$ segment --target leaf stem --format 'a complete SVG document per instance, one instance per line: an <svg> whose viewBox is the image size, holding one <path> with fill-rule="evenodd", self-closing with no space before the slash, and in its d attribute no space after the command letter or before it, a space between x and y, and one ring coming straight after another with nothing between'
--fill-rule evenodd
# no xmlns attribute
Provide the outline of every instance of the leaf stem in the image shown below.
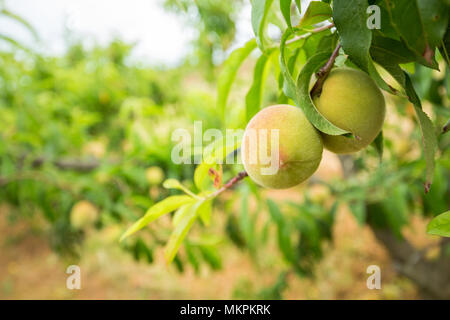
<svg viewBox="0 0 450 320"><path fill-rule="evenodd" d="M236 175L236 176L231 179L219 189L205 197L205 200L208 200L216 197L223 192L228 189L232 187L243 179L248 176L248 173L244 171L240 172Z"/></svg>
<svg viewBox="0 0 450 320"><path fill-rule="evenodd" d="M332 28L333 26L334 28L334 23L332 23L330 24L316 28L303 35L297 36L288 41L286 41L286 44L290 44L302 39L304 39L312 35L312 34L327 30Z"/></svg>
<svg viewBox="0 0 450 320"><path fill-rule="evenodd" d="M446 61L448 66L450 66L450 62L449 53L448 53L445 45L443 40L441 40L441 44L442 48L443 51L445 56L444 58Z"/></svg>
<svg viewBox="0 0 450 320"><path fill-rule="evenodd" d="M317 80L312 89L310 93L313 98L316 95L320 94L324 82L331 70L338 55L339 55L339 51L341 47L341 46L340 42L338 44L331 55L329 59L326 63L316 74Z"/></svg>
<svg viewBox="0 0 450 320"><path fill-rule="evenodd" d="M443 126L442 133L448 133L446 132L450 131L450 118L447 123Z"/></svg>
<svg viewBox="0 0 450 320"><path fill-rule="evenodd" d="M181 190L187 194L188 195L198 200L202 200L203 199L202 197L195 194L188 189L186 187L182 186Z"/></svg>

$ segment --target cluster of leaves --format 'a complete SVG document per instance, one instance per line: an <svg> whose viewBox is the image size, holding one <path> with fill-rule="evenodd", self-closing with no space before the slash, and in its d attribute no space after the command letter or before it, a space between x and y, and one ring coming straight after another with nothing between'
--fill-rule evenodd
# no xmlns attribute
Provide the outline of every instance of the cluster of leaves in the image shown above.
<svg viewBox="0 0 450 320"><path fill-rule="evenodd" d="M445 40L448 23L448 4L439 0L429 2L400 0L394 3L388 0L371 2L380 10L381 29L371 29L367 26L369 2L362 0L340 1L314 1L310 3L305 13L301 13L300 1L254 0L252 4L252 26L256 37L232 53L225 63L218 80L218 90L217 105L220 113L225 117L228 97L240 65L257 47L262 52L255 65L253 81L245 100L245 112L247 121L263 107L263 96L268 76L272 70L278 82L278 94L277 101L281 103L292 103L303 109L306 116L317 129L330 135L352 134L330 123L318 112L313 103L310 94L310 83L313 76L329 59L338 42L342 45L341 55L337 58L337 65L361 69L371 75L381 88L392 94L406 97L414 106L422 134L422 139L424 146L424 157L427 164L425 190L429 191L434 172L434 160L438 145L434 126L427 114L423 112L420 99L413 86L410 76L402 67L409 63L417 63L429 68L437 69L438 65L435 59L437 47L443 52L447 52ZM269 39L266 30L269 22L279 27L282 40ZM401 87L401 90L395 89L384 80L380 74L382 69L393 77ZM374 143L381 156L383 137L381 133ZM140 229L150 221L144 219L139 222ZM170 212L183 204L179 204L176 208L169 207L163 212ZM190 219L183 230L189 229L192 225ZM280 12L285 19L281 22L276 12ZM293 20L297 20L297 26L293 26ZM275 221L277 216L271 209ZM184 237L186 232L178 232ZM411 31L411 24L416 27Z"/></svg>
<svg viewBox="0 0 450 320"><path fill-rule="evenodd" d="M281 29L282 35L279 48L273 49L273 44L268 41L265 35L268 13L272 9L273 1L254 1L252 9L252 20L257 42L263 53L259 62L264 65L265 55L272 55L274 50L278 50L280 65L279 76L284 95L280 95L279 100L284 101L288 98L304 111L306 116L317 129L331 135L347 134L348 133L328 122L315 108L310 97L309 86L312 75L326 62L337 41L342 44L343 53L349 58L342 63L348 66L361 69L371 75L381 88L392 94L405 95L414 105L423 138L424 154L427 164L425 188L429 190L434 172L434 161L437 145L434 127L428 116L423 112L421 103L408 74L401 66L410 63L418 63L433 69L439 69L435 59L437 47L448 64L447 32L449 16L448 3L440 0L432 1L372 1L378 8L381 21L380 29L369 29L367 24L369 3L363 0L346 1L334 0L331 7L328 0L324 2L312 1L297 27L292 27L291 16L291 1L280 1L280 6L286 21L286 27ZM332 19L336 30L323 32L304 38L310 31L311 25ZM386 70L401 86L403 90L399 92L386 83L379 73L380 68ZM258 111L260 105L247 103L247 114L249 118ZM255 79L262 79L260 71L265 67L257 65L255 69ZM303 50L306 54L306 62L299 61L298 54ZM308 49L308 40L313 50ZM255 81L254 86L260 85L259 81ZM313 37L315 35L315 43L311 45ZM301 66L301 72L295 69ZM249 96L254 93L250 89Z"/></svg>
<svg viewBox="0 0 450 320"><path fill-rule="evenodd" d="M83 233L72 226L70 219L72 210L78 201L87 200L99 208L100 214L95 223L95 228L137 220L123 236L122 245L133 253L136 258L152 263L155 248L165 246L165 258L182 271L186 261L198 272L203 261L215 270L223 265L217 247L224 242L223 233L238 247L250 254L258 264L263 250L275 239L283 269L275 285L261 293L265 297L279 298L287 283L287 274L312 275L316 261L323 255L323 243L331 240L335 214L341 205L348 205L358 222L392 229L399 237L412 212L432 217L449 209L449 138L436 129L422 109L421 102L431 103L437 128L442 127L448 121L448 89L443 95L440 88L448 86L449 72L439 79L431 75L441 61L449 61L448 4L444 1L397 0L373 1L356 0L312 1L303 13L298 0L252 0L252 18L255 38L231 53L221 68L217 83L217 98L200 89L178 90L185 87L184 76L193 70L157 70L133 64L128 59L131 47L117 40L106 46L87 50L80 44L74 44L62 58L48 58L32 55L20 60L14 54L0 53L0 118L3 124L0 133L0 202L10 204L12 217L41 213L51 223L54 247L62 251L71 251ZM238 164L227 170L219 164L227 156L238 157L239 141L217 141L202 150L204 162L196 167L192 165L175 165L171 159L173 129L192 126L192 120L203 120L204 129L229 126L240 128L264 106L275 103L289 103L301 107L313 125L323 132L336 135L349 133L331 124L318 113L310 97L309 85L315 74L327 61L339 42L342 46L334 65L358 68L370 74L380 87L394 95L400 116L409 120L408 106L412 106L420 125L405 139L424 141L424 159L411 159L396 152L395 141L388 135L380 135L373 147L352 158L358 174L351 178L323 183L329 188L332 201L312 199L307 192L295 204L268 200L250 180L243 183L224 199L215 197L224 190L226 182L242 169ZM199 1L167 1L166 5L192 14L199 19L202 40L209 45L201 51L211 57L214 50L225 50L234 36L238 7L229 2ZM240 66L247 60L253 61L254 51L259 51L238 119L230 119L232 85L237 82ZM381 10L381 29L369 30L366 25L368 5L377 4ZM429 233L449 236L448 212L435 219L429 226ZM147 167L160 167L168 179L159 187L161 180L148 179ZM217 230L215 207L222 214L224 229L211 236L210 230ZM434 179L434 185L426 195L422 190L422 176L425 169L427 185ZM268 25L276 26L280 32L272 39L268 36ZM435 169L434 158L437 150L440 156ZM378 157L383 159L383 164L372 165ZM140 237L127 237L140 229Z"/></svg>
<svg viewBox="0 0 450 320"><path fill-rule="evenodd" d="M425 165L423 160L396 163L389 161L374 168L361 159L357 169L359 174L369 174L367 179L362 179L357 175L344 181L335 182L328 185L332 194L337 195L342 203L346 203L357 221L362 225L367 223L373 227L391 230L398 238L402 238L402 229L409 224L412 214L418 214L424 217L433 217L447 210L450 204L449 199L449 183L450 179L449 168L448 152L442 159L438 160L434 178L435 182L429 193L424 194L420 182L420 175Z"/></svg>
<svg viewBox="0 0 450 320"><path fill-rule="evenodd" d="M62 253L75 254L75 245L81 240L83 233L71 224L71 216L78 201L87 200L97 208L99 214L94 226L98 228L136 219L150 206L171 193L158 186L164 177L154 179L147 175L148 167L157 167L165 176L183 179L192 177L192 168L177 166L171 162L171 150L173 146L171 134L175 128L189 126L188 118L193 117L192 111L185 106L214 98L201 91L183 93L173 89L179 87L185 70L157 70L128 62L132 47L116 39L109 46L87 49L78 43L72 45L64 56L56 58L30 54L19 59L17 53L0 53L0 115L2 122L0 133L0 202L8 204L11 219L24 218L42 214L51 226L50 237L55 249ZM158 244L153 240L147 244L148 250L143 250L142 242L138 239L123 246L138 252L144 252L149 258L152 248ZM209 117L208 108L203 108L205 120ZM214 126L214 121L205 121L205 125Z"/></svg>
<svg viewBox="0 0 450 320"><path fill-rule="evenodd" d="M35 40L39 40L38 34L34 28L24 19L20 16L9 10L6 6L4 0L0 0L0 19L7 19L15 22L20 25L30 33ZM15 47L21 48L23 50L29 51L29 49L25 46L19 42L10 35L2 32L0 35L0 43L4 42Z"/></svg>
<svg viewBox="0 0 450 320"><path fill-rule="evenodd" d="M0 202L8 205L9 218L13 220L31 218L42 215L49 224L49 238L54 249L63 255L76 256L78 246L89 227L105 228L136 219L149 207L173 193L159 186L165 176L182 180L193 177L193 166L177 166L171 160L171 152L174 143L170 137L174 129L182 127L189 128L192 124L190 120L202 120L206 130L221 125L214 107L214 99L207 90L193 88L186 92L177 89L192 70L188 65L173 69L150 68L130 60L131 46L117 39L105 47L97 46L88 50L81 42L76 42L69 47L66 54L60 57L43 57L31 51L9 38L13 51L0 53L0 115L3 124L0 133ZM185 244L191 263L198 269L201 261L205 261L213 268L220 268L221 262L216 252L217 239L202 236ZM131 252L137 260L153 261L154 249L166 242L167 228L158 228L159 235L149 231L150 237L143 236L126 242L121 245ZM82 214L76 207L87 202L94 213L93 226L77 226L73 217ZM15 19L34 32L26 21L3 8L2 14ZM195 177L196 184L208 177L207 170L199 170ZM174 256L176 266L181 270L183 266L179 258Z"/></svg>
<svg viewBox="0 0 450 320"><path fill-rule="evenodd" d="M222 166L217 167L219 160L224 158L224 155L227 150L235 150L241 141L239 139L234 141L232 145L223 144L221 140L216 141L214 145L209 147L210 153L203 152L204 162L196 168L193 177L195 188L198 192L194 193L176 179L168 179L162 185L167 189L174 189L183 191L186 195L175 195L167 198L157 203L148 209L144 216L137 221L125 232L121 238L123 240L165 214L175 211L175 213L172 217L173 231L168 240L165 251L165 258L168 263L172 262L187 234L197 219L201 220L202 224L206 226L210 225L212 209L212 202L216 195L214 190L222 187ZM214 179L209 179L211 175Z"/></svg>
<svg viewBox="0 0 450 320"><path fill-rule="evenodd" d="M279 8L285 20L285 25L280 30L282 37L279 45L267 38L265 31L267 24L271 22L269 13L275 10L278 3L270 0L252 1L252 23L256 41L252 40L244 47L231 55L227 65L233 72L231 76L225 72L225 85L219 88L219 106L225 110L227 95L238 66L251 52L257 44L262 53L254 69L254 81L246 99L247 121L262 107L261 98L267 73L266 67L270 68L271 56L279 56L279 68L274 70L278 80L280 91L278 102L292 102L302 109L307 117L317 129L330 135L349 134L326 120L316 109L311 100L309 89L311 78L318 69L325 64L337 42L342 44L341 54L346 54L337 64L360 69L366 72L387 92L400 96L406 96L413 105L422 134L423 154L427 164L426 168L425 191L429 191L434 174L435 158L438 147L436 130L428 115L422 109L421 101L413 85L407 70L413 62L431 69L438 69L436 58L438 48L447 66L449 62L449 2L439 0L431 1L367 1L363 0L345 1L312 1L296 27L291 21L301 10L300 1L279 1ZM380 26L372 29L368 28L369 13L379 12ZM402 89L395 89L382 78L380 72L388 72L397 82ZM335 32L325 29L326 25L310 30L315 25L326 21L334 23ZM375 147L382 152L383 137L381 133L374 143ZM377 5L377 10L372 11L369 5Z"/></svg>
<svg viewBox="0 0 450 320"><path fill-rule="evenodd" d="M194 44L195 51L193 56L195 65L200 66L206 66L206 76L210 79L214 74L213 70L215 64L232 43L235 37L236 31L236 21L238 21L238 15L242 6L242 0L231 1L198 0L196 1L182 0L165 0L164 5L167 10L175 12L197 31L197 35Z"/></svg>

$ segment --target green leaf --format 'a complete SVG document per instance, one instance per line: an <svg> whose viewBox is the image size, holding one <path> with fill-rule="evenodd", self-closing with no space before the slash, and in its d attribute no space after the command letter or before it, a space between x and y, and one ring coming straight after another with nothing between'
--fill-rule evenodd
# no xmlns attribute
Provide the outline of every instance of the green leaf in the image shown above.
<svg viewBox="0 0 450 320"><path fill-rule="evenodd" d="M302 10L301 9L301 0L295 0L295 2L299 13L300 15Z"/></svg>
<svg viewBox="0 0 450 320"><path fill-rule="evenodd" d="M337 127L320 114L314 105L310 96L309 87L311 78L315 71L316 71L327 62L331 54L326 52L322 52L315 55L308 60L301 71L297 80L297 106L300 106L310 122L320 131L330 135L337 135L348 134L349 132Z"/></svg>
<svg viewBox="0 0 450 320"><path fill-rule="evenodd" d="M289 226L284 219L282 214L279 209L276 203L269 199L268 198L267 203L272 220L277 224L277 228L278 244L281 251L286 260L292 263L297 263L296 253L293 247L290 236L291 230Z"/></svg>
<svg viewBox="0 0 450 320"><path fill-rule="evenodd" d="M257 43L261 50L264 51L265 49L265 41L264 31L266 23L266 19L273 1L274 0L253 0L252 3L251 20L254 33L255 34Z"/></svg>
<svg viewBox="0 0 450 320"><path fill-rule="evenodd" d="M183 186L181 184L178 180L174 179L168 179L163 182L163 187L167 189L182 189Z"/></svg>
<svg viewBox="0 0 450 320"><path fill-rule="evenodd" d="M228 96L233 82L236 76L237 72L239 68L242 63L256 47L256 43L255 39L251 39L253 40L248 41L244 46L233 51L225 62L218 78L218 85L217 83L218 90L217 105L220 112L224 118Z"/></svg>
<svg viewBox="0 0 450 320"><path fill-rule="evenodd" d="M288 93L292 100L296 101L296 85L294 79L297 78L301 68L305 63L308 57L313 55L321 51L328 51L325 45L318 47L322 39L328 36L331 32L327 30L319 33L313 34L307 37L288 44L287 40L292 34L300 32L303 34L305 33L298 28L293 28L293 30L287 30L283 35L280 45L280 59L279 66L281 75L281 79L279 79L279 85L281 85L285 94Z"/></svg>
<svg viewBox="0 0 450 320"><path fill-rule="evenodd" d="M394 79L404 88L405 86L405 73L398 64L392 63L391 63L389 59L385 59L387 60L378 61L376 62L380 65L388 72L389 72Z"/></svg>
<svg viewBox="0 0 450 320"><path fill-rule="evenodd" d="M448 26L450 3L442 0L417 0L419 12L422 19L423 26L429 45L433 48L441 44L441 39L442 40Z"/></svg>
<svg viewBox="0 0 450 320"><path fill-rule="evenodd" d="M245 247L246 243L244 236L239 226L238 220L235 215L231 214L228 217L226 227L226 233L229 238L238 248L242 248Z"/></svg>
<svg viewBox="0 0 450 320"><path fill-rule="evenodd" d="M422 196L424 208L424 212L429 213L435 216L444 212L448 210L448 201L447 190L449 190L450 182L448 178L445 170L442 165L441 166L437 160L436 167L433 182L433 186L428 193Z"/></svg>
<svg viewBox="0 0 450 320"><path fill-rule="evenodd" d="M400 36L408 48L415 53L418 62L431 68L437 69L438 67L434 57L435 46L440 42L444 34L448 19L448 8L443 8L444 5L441 0L428 0L424 1L420 0L385 0L386 6L392 25Z"/></svg>
<svg viewBox="0 0 450 320"><path fill-rule="evenodd" d="M312 1L309 5L307 9L300 22L300 27L304 27L311 26L318 23L331 18L332 14L332 10L330 5L326 3L319 1Z"/></svg>
<svg viewBox="0 0 450 320"><path fill-rule="evenodd" d="M367 72L368 72L369 62L369 50L372 38L372 33L366 24L367 18L366 12L368 5L367 0L333 0L333 19L340 36L343 49L348 56L358 67Z"/></svg>
<svg viewBox="0 0 450 320"><path fill-rule="evenodd" d="M241 208L239 218L239 226L241 230L245 240L247 247L252 250L256 250L255 245L254 225L254 221L252 221L249 209L249 192L247 188L242 192L241 198L242 196Z"/></svg>
<svg viewBox="0 0 450 320"><path fill-rule="evenodd" d="M327 62L330 56L331 52L322 52L318 53L308 60L301 71L297 80L297 85L296 85L287 65L285 56L286 50L286 41L292 34L291 30L287 29L282 37L280 45L280 68L284 78L284 87L285 95L293 100L297 106L301 108L310 122L319 130L330 135L348 134L349 132L339 128L334 125L321 115L312 102L309 91L309 86L311 78L315 71L317 70Z"/></svg>
<svg viewBox="0 0 450 320"><path fill-rule="evenodd" d="M163 187L167 189L176 189L180 190L193 197L197 197L197 195L193 194L191 191L181 184L178 180L174 179L168 179L163 182Z"/></svg>
<svg viewBox="0 0 450 320"><path fill-rule="evenodd" d="M380 132L372 143L373 146L377 152L380 162L382 161L383 153L383 133L381 130Z"/></svg>
<svg viewBox="0 0 450 320"><path fill-rule="evenodd" d="M198 256L195 250L193 250L197 248L195 248L188 243L185 243L185 249L188 260L193 267L196 273L198 273L200 269L200 264Z"/></svg>
<svg viewBox="0 0 450 320"><path fill-rule="evenodd" d="M210 199L209 201L205 201L198 209L198 214L201 220L204 224L205 226L209 226L210 225L212 210L212 202Z"/></svg>
<svg viewBox="0 0 450 320"><path fill-rule="evenodd" d="M364 186L360 186L356 187L352 186L347 189L346 191L341 193L339 200L343 203L347 203L353 216L354 216L359 225L363 225L365 223L367 216L366 208L365 206L367 198L367 190Z"/></svg>
<svg viewBox="0 0 450 320"><path fill-rule="evenodd" d="M405 184L401 184L393 187L388 193L390 195L384 199L382 203L382 206L385 217L389 226L397 236L397 237L402 238L402 234L401 233L402 227L408 223L408 205L407 201L408 197L408 186Z"/></svg>
<svg viewBox="0 0 450 320"><path fill-rule="evenodd" d="M202 191L207 189L210 184L206 183L208 182L208 172L212 165L204 162L197 166L194 172L194 182L198 190Z"/></svg>
<svg viewBox="0 0 450 320"><path fill-rule="evenodd" d="M395 89L389 86L381 76L375 66L371 58L369 58L368 67L369 74L375 82L381 89L386 91L392 94L396 94L397 93Z"/></svg>
<svg viewBox="0 0 450 320"><path fill-rule="evenodd" d="M428 192L432 182L434 174L435 160L435 154L438 148L437 139L435 132L434 126L427 114L423 111L420 100L416 93L408 74L404 73L405 79L405 90L408 97L411 102L414 106L415 111L418 118L422 135L422 139L425 159L427 165L426 172L425 192Z"/></svg>
<svg viewBox="0 0 450 320"><path fill-rule="evenodd" d="M135 244L133 250L134 259L138 261L139 261L143 258L145 258L146 259L148 263L152 263L154 259L153 258L153 251L145 245L144 241L141 239L139 237Z"/></svg>
<svg viewBox="0 0 450 320"><path fill-rule="evenodd" d="M292 99L294 102L298 102L297 92L295 82L286 64L286 60L285 56L286 52L286 40L294 33L288 28L284 33L281 39L280 48L280 69L282 74L284 78L284 92L287 97Z"/></svg>
<svg viewBox="0 0 450 320"><path fill-rule="evenodd" d="M382 36L379 31L373 33L372 43L370 49L370 54L368 62L368 73L381 89L392 94L399 94L396 89L388 85L378 72L375 66L374 61L386 68L390 68L399 64L400 63L407 63L415 60L414 53L409 50L402 42Z"/></svg>
<svg viewBox="0 0 450 320"><path fill-rule="evenodd" d="M285 20L289 28L292 28L291 19L291 6L292 0L280 0L280 9Z"/></svg>
<svg viewBox="0 0 450 320"><path fill-rule="evenodd" d="M188 204L183 205L177 209L177 210L173 216L172 221L173 226L176 227L182 219L188 212L192 206L192 203L188 203Z"/></svg>
<svg viewBox="0 0 450 320"><path fill-rule="evenodd" d="M387 10L391 19L391 23L409 48L414 51L421 53L425 51L426 41L424 34L423 26L419 11L417 0L385 0Z"/></svg>
<svg viewBox="0 0 450 320"><path fill-rule="evenodd" d="M208 246L213 247L218 245L224 241L224 240L223 236L214 234L203 234L199 237L189 239L189 243L192 245L199 246Z"/></svg>
<svg viewBox="0 0 450 320"><path fill-rule="evenodd" d="M450 66L450 23L447 28L447 30L442 41L441 42L439 49L442 55L447 63L448 66Z"/></svg>
<svg viewBox="0 0 450 320"><path fill-rule="evenodd" d="M414 62L410 62L410 63L403 64L399 64L400 70L404 70L410 74L415 74L415 72L416 66Z"/></svg>
<svg viewBox="0 0 450 320"><path fill-rule="evenodd" d="M268 198L267 203L269 210L270 215L272 219L276 224L280 224L283 223L283 216L276 203L273 201L269 199Z"/></svg>
<svg viewBox="0 0 450 320"><path fill-rule="evenodd" d="M240 145L242 140L242 136L238 136L237 139L228 139L224 136L207 146L203 151L203 162L197 166L194 172L194 182L197 188L202 191L207 190L212 184L208 177L208 172L210 168L223 161L227 157L228 153L235 151Z"/></svg>
<svg viewBox="0 0 450 320"><path fill-rule="evenodd" d="M308 258L320 257L322 255L321 242L321 238L320 223L317 219L316 220L317 216L313 215L309 208L302 207L298 214L298 218L296 222L297 228L300 232L301 238L298 248L298 253L300 257L300 261L305 263ZM305 268L309 268L308 266Z"/></svg>
<svg viewBox="0 0 450 320"><path fill-rule="evenodd" d="M175 266L178 272L182 273L183 271L184 273L184 266L183 262L178 255L176 255L173 260Z"/></svg>
<svg viewBox="0 0 450 320"><path fill-rule="evenodd" d="M28 30L37 41L39 38L39 37L36 31L31 24L20 16L4 8L0 11L0 15L3 15L12 19L21 24L26 28L28 29Z"/></svg>
<svg viewBox="0 0 450 320"><path fill-rule="evenodd" d="M180 219L175 228L170 236L169 240L164 251L165 258L167 263L170 264L173 260L176 255L179 248L182 242L198 216L197 211L204 201L198 201L193 206L192 204L186 212Z"/></svg>
<svg viewBox="0 0 450 320"><path fill-rule="evenodd" d="M389 62L391 64L401 64L410 62L415 61L415 57L414 53L409 49L400 41L374 34L374 35L370 49L370 53L372 57L376 62L383 63Z"/></svg>
<svg viewBox="0 0 450 320"><path fill-rule="evenodd" d="M377 6L380 8L380 29L377 29L371 30L375 33L379 33L386 37L391 38L396 40L400 40L400 37L397 32L393 25L392 26L391 21L388 10L386 2L383 0L378 0Z"/></svg>
<svg viewBox="0 0 450 320"><path fill-rule="evenodd" d="M29 53L33 52L28 48L12 38L6 35L2 34L0 34L0 40L7 42L15 47L16 47Z"/></svg>
<svg viewBox="0 0 450 320"><path fill-rule="evenodd" d="M291 74L293 79L297 78L296 77L296 74L298 77L299 71L300 70L297 70L299 66L299 63L297 63L298 58L301 52L301 48L296 48L291 55L288 60L287 67L289 71L289 74ZM283 77L281 73L281 75L284 83L284 79ZM304 63L300 64L303 65Z"/></svg>
<svg viewBox="0 0 450 320"><path fill-rule="evenodd" d="M427 227L427 232L428 234L437 235L445 237L450 237L450 211L441 214L431 220Z"/></svg>
<svg viewBox="0 0 450 320"><path fill-rule="evenodd" d="M237 139L231 139L231 136L228 140L226 134L219 139L218 139L212 144L207 146L203 151L203 160L205 163L213 165L219 163L226 158L229 153L235 150L240 144L243 136L234 137Z"/></svg>
<svg viewBox="0 0 450 320"><path fill-rule="evenodd" d="M319 42L316 51L316 53L321 52L332 52L336 47L338 43L338 35L337 33L333 33L322 37Z"/></svg>
<svg viewBox="0 0 450 320"><path fill-rule="evenodd" d="M260 56L258 60L254 69L254 73L253 82L251 87L246 96L246 108L247 122L260 110L262 99L262 95L265 83L270 67L271 57L274 52L276 52L275 49L269 49Z"/></svg>
<svg viewBox="0 0 450 320"><path fill-rule="evenodd" d="M198 249L199 249L202 256L205 260L210 266L213 270L217 270L221 269L222 265L222 262L220 256L217 251L217 248L210 246L199 246Z"/></svg>
<svg viewBox="0 0 450 320"><path fill-rule="evenodd" d="M305 39L305 43L302 48L306 55L303 64L305 63L307 59L316 54L320 52L318 50L326 51L325 50L328 52L327 48L321 47L319 49L319 45L322 39L333 34L331 32L330 30L326 30L318 33L313 33L310 35ZM331 52L336 48L334 46L329 53L330 53L331 56Z"/></svg>
<svg viewBox="0 0 450 320"><path fill-rule="evenodd" d="M366 214L367 216L364 200L360 199L353 201L350 202L349 205L350 210L359 225L359 226L363 226L366 220Z"/></svg>
<svg viewBox="0 0 450 320"><path fill-rule="evenodd" d="M129 236L146 226L151 222L155 220L161 216L165 214L175 210L183 205L195 201L192 197L184 195L179 196L172 196L165 199L157 203L153 207L149 208L143 217L137 221L121 236L120 241L122 241Z"/></svg>
<svg viewBox="0 0 450 320"><path fill-rule="evenodd" d="M408 100L414 105L414 109L418 118L421 131L424 154L425 161L427 165L426 170L425 192L428 192L432 182L434 174L435 162L435 154L438 148L437 137L436 137L434 125L426 113L422 109L421 102L413 86L409 75L405 72L397 65L387 64L383 66L405 90Z"/></svg>

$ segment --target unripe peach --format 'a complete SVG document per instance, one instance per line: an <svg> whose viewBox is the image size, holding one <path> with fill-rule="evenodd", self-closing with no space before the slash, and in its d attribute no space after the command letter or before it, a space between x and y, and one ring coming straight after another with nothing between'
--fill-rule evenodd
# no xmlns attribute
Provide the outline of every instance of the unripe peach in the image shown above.
<svg viewBox="0 0 450 320"><path fill-rule="evenodd" d="M92 226L97 220L99 215L99 210L95 205L90 202L85 200L78 201L72 208L70 215L70 221L72 226L77 229L81 229Z"/></svg>
<svg viewBox="0 0 450 320"><path fill-rule="evenodd" d="M150 185L157 185L161 183L164 179L164 172L161 168L156 166L152 166L152 167L147 168L145 173L146 177L147 180Z"/></svg>
<svg viewBox="0 0 450 320"><path fill-rule="evenodd" d="M319 97L314 98L315 105L319 112L328 120L335 125L354 134L356 138L340 136L333 136L322 134L324 146L329 150L336 153L349 153L358 151L369 145L376 137L381 130L384 121L385 113L385 101L382 93L373 80L365 73L356 69L344 68L339 68L331 71L323 85L322 91Z"/></svg>
<svg viewBox="0 0 450 320"><path fill-rule="evenodd" d="M245 169L252 180L264 187L280 189L292 187L302 182L311 176L316 170L321 160L323 147L320 134L307 119L300 108L288 105L276 105L266 108L257 113L250 121L245 130L241 148L242 158Z"/></svg>

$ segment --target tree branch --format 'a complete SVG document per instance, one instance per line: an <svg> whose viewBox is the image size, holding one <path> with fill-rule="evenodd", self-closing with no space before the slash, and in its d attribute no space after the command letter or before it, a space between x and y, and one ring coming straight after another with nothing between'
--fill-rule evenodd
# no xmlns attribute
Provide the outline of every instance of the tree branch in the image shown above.
<svg viewBox="0 0 450 320"><path fill-rule="evenodd" d="M450 120L448 120L448 122L443 126L442 133L447 133L450 129Z"/></svg>
<svg viewBox="0 0 450 320"><path fill-rule="evenodd" d="M99 167L101 163L98 159L94 158L86 159L73 158L69 158L53 160L48 160L41 156L31 160L30 165L32 169L39 169L47 161L61 170L70 170L80 172L89 172ZM17 163L18 171L16 175L6 177L0 176L0 187L2 187L9 183L14 181L27 180L32 180L41 181L45 183L53 183L45 180L44 176L40 176L38 172L22 172L25 160L25 156L17 158ZM63 189L71 189L67 186L59 186Z"/></svg>
<svg viewBox="0 0 450 320"><path fill-rule="evenodd" d="M55 166L62 170L71 170L75 171L86 172L91 171L95 169L100 165L100 160L93 158L87 159L69 158L64 159L60 159L49 161ZM32 168L39 168L47 161L44 157L40 157L35 159L31 163Z"/></svg>
<svg viewBox="0 0 450 320"><path fill-rule="evenodd" d="M100 164L100 163L97 159L93 159L81 161L78 159L63 159L55 161L52 163L57 167L62 170L71 170L83 172L88 172L93 170L97 168Z"/></svg>
<svg viewBox="0 0 450 320"><path fill-rule="evenodd" d="M232 187L243 179L248 176L248 173L244 171L240 172L236 175L236 176L231 179L219 189L214 192L206 197L206 199L211 199L218 196L220 194L226 190Z"/></svg>
<svg viewBox="0 0 450 320"><path fill-rule="evenodd" d="M450 274L448 270L450 270L450 257L445 250L445 246L450 244L450 238L443 239L439 245L441 252L440 256L436 259L432 260L427 259L425 250L416 248L406 238L400 239L395 235L391 229L377 227L373 222L375 212L371 213L368 211L367 223L376 237L377 241L382 244L390 256L397 272L409 279L418 286L420 295L424 298L443 299L450 299ZM340 155L339 157L344 173L344 178L347 179L351 176L356 174L356 169L353 163L352 155Z"/></svg>
<svg viewBox="0 0 450 320"><path fill-rule="evenodd" d="M339 55L339 51L341 47L341 43L338 43L332 54L327 62L316 74L317 80L312 89L310 93L312 97L321 93L322 88L323 84L331 70L338 55Z"/></svg>
<svg viewBox="0 0 450 320"><path fill-rule="evenodd" d="M53 180L47 176L38 172L27 172L25 173L18 173L12 176L6 177L0 177L0 188L14 182L28 180L40 182L47 185L53 185L60 189L68 192L75 196L76 196L76 192L73 190L73 186L67 183L55 180Z"/></svg>
<svg viewBox="0 0 450 320"><path fill-rule="evenodd" d="M425 257L423 252L414 247L405 239L398 239L390 229L380 229L371 227L378 241L382 243L387 250L393 261L397 272L413 281L419 288L421 293L424 298L441 299L450 299L450 275L448 271L450 268L450 257L443 255L434 260L429 260ZM445 243L442 242L440 247L442 251Z"/></svg>
<svg viewBox="0 0 450 320"><path fill-rule="evenodd" d="M331 24L316 28L307 33L303 35L297 36L293 38L290 40L286 41L286 44L290 44L302 39L304 39L308 37L312 34L324 31L332 28L333 26L334 28L334 23L331 23Z"/></svg>

